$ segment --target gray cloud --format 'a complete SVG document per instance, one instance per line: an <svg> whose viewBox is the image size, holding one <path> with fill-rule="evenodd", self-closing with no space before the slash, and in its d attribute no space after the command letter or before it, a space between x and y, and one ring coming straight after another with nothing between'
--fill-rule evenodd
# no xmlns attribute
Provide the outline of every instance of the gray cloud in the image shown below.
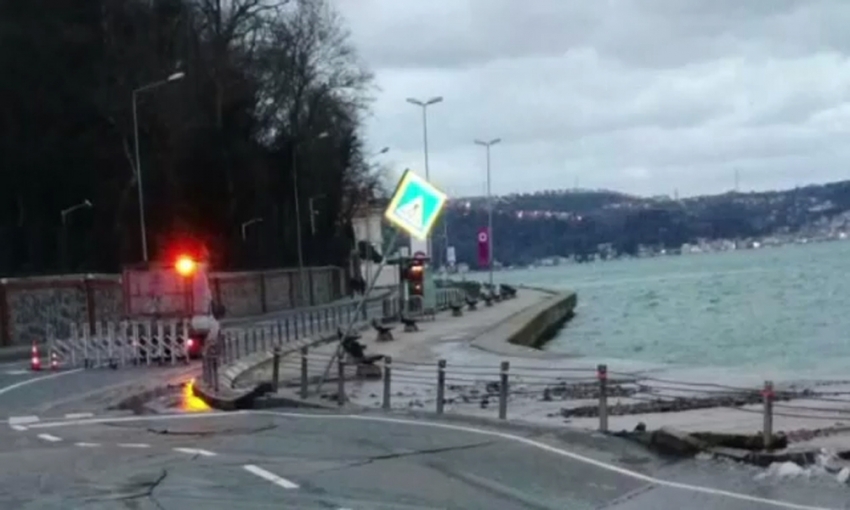
<svg viewBox="0 0 850 510"><path fill-rule="evenodd" d="M644 194L721 192L730 189L737 168L744 188L763 189L845 178L850 151L844 148L850 134L850 5L846 0L525 0L335 0L349 22L355 44L376 75L381 89L367 133L375 148L387 145L393 149L384 159L398 168L422 169L422 139L420 111L405 102L406 97L444 96L445 101L428 109L431 177L456 195L483 191L483 150L471 144L474 138L502 137L503 143L493 149L494 190L500 193L547 188L600 187Z"/></svg>

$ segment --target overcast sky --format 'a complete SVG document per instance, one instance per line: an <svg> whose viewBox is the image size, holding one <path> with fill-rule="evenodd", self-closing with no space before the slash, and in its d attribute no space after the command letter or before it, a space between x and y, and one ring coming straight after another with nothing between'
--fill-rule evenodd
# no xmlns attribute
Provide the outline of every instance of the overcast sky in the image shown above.
<svg viewBox="0 0 850 510"><path fill-rule="evenodd" d="M606 188L644 195L717 193L733 189L735 170L739 170L741 190L778 188L850 178L850 0L336 0L363 60L376 74L379 90L367 133L373 150L390 147L383 160L397 168L409 167L424 173L421 110L404 99L443 96L445 101L428 109L430 177L454 195L482 193L485 181L485 154L472 140L500 137L503 143L492 148L492 186L495 194L559 188Z"/></svg>

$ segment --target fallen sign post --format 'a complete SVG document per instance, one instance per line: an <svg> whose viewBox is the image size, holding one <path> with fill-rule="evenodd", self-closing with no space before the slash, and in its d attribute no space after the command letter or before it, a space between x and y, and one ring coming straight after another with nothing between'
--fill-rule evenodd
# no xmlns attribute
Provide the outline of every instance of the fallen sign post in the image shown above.
<svg viewBox="0 0 850 510"><path fill-rule="evenodd" d="M381 272L386 264L387 256L395 250L399 232L402 231L413 237L425 240L441 212L447 199L447 195L432 185L426 180L408 169L404 172L397 185L388 206L384 212L384 218L396 228L384 247L382 259L358 302L351 319L346 327L335 351L317 384L316 391L319 392L335 361L342 358L342 341L351 334L355 323L362 312L367 298L372 291ZM337 395L341 402L342 395Z"/></svg>

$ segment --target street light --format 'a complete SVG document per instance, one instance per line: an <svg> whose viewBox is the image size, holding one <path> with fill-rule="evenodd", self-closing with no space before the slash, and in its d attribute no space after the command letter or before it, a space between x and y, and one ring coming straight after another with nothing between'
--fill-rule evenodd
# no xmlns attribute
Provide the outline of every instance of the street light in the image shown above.
<svg viewBox="0 0 850 510"><path fill-rule="evenodd" d="M67 270L68 262L68 243L67 218L72 212L85 208L92 208L93 204L87 198L82 202L64 209L60 213L62 226L61 247L61 254L60 252L62 268Z"/></svg>
<svg viewBox="0 0 850 510"><path fill-rule="evenodd" d="M426 180L430 181L429 165L428 144L427 115L427 108L432 105L442 102L444 97L440 96L436 96L426 101L422 101L414 98L407 98L406 101L421 108L422 112L423 139L425 174ZM431 237L429 234L426 243L426 249L429 257L433 257Z"/></svg>
<svg viewBox="0 0 850 510"><path fill-rule="evenodd" d="M132 93L132 110L134 129L134 137L136 168L137 187L140 215L140 226L143 257L144 262L148 262L148 255L145 220L140 154L139 139L137 104L137 95L142 92L154 89L166 84L183 79L185 76L185 72L175 72L165 79L145 85L136 89Z"/></svg>
<svg viewBox="0 0 850 510"><path fill-rule="evenodd" d="M297 150L299 142L296 138L293 144L292 156L294 205L295 205L296 221L297 249L299 273L299 285L300 291L298 296L303 303L304 289L304 271L303 248L300 207L298 184ZM316 136L317 140L326 138L330 135L326 130Z"/></svg>
<svg viewBox="0 0 850 510"><path fill-rule="evenodd" d="M247 235L247 227L253 224L263 222L263 218L259 217L256 217L242 223L241 226L241 230L243 242L246 241Z"/></svg>
<svg viewBox="0 0 850 510"><path fill-rule="evenodd" d="M488 141L475 140L474 143L485 148L486 154L486 190L488 210L488 256L489 278L489 283L492 288L493 282L493 238L492 217L493 209L491 189L491 179L490 148L502 141L499 137Z"/></svg>
<svg viewBox="0 0 850 510"><path fill-rule="evenodd" d="M61 211L61 218L63 226L66 225L67 217L70 213L82 208L90 208L94 205L87 199L82 202L73 206L67 208Z"/></svg>
<svg viewBox="0 0 850 510"><path fill-rule="evenodd" d="M310 214L311 236L315 236L316 232L315 219L315 215L319 213L314 208L314 201L317 199L325 198L324 193L319 195L315 195L310 197L308 201L309 208Z"/></svg>

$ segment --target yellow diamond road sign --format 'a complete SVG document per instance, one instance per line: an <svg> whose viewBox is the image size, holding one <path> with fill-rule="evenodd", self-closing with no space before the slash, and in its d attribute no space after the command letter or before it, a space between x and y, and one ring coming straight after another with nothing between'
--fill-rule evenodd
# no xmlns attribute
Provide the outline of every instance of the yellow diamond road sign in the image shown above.
<svg viewBox="0 0 850 510"><path fill-rule="evenodd" d="M447 196L428 182L410 170L406 170L398 184L388 207L385 212L385 218L395 226L412 236L421 239L426 239L445 203Z"/></svg>

